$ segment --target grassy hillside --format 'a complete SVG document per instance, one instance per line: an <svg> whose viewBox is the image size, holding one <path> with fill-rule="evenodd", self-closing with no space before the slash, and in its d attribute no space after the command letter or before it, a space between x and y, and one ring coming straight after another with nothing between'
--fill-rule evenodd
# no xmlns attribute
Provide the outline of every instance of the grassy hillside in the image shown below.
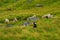
<svg viewBox="0 0 60 40"><path fill-rule="evenodd" d="M29 3L29 0L0 0L0 40L60 40L60 0L31 0ZM31 16L33 15L37 15L38 19L39 18L41 19L35 22L37 22L37 28L35 29L33 29L33 25L29 25L29 26L22 28L24 27L20 25L25 21L27 20L23 20ZM8 28L4 22L4 19L7 18L10 20L16 18L14 17L19 18L18 22L13 23L11 20L10 23L11 24L14 26L9 27ZM53 15L54 15L55 18L52 18L48 19L44 18L44 19L40 17L46 14L50 13ZM42 7L36 7L36 4L41 4L44 6Z"/></svg>

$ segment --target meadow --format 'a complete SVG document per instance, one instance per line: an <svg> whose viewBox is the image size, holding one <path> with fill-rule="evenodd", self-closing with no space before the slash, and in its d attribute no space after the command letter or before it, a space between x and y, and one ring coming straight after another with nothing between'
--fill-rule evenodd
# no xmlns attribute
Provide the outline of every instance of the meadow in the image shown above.
<svg viewBox="0 0 60 40"><path fill-rule="evenodd" d="M28 0L0 0L0 40L60 40L60 0L31 0L29 3ZM35 15L40 19L36 21L37 25L37 28L35 29L34 30L33 25L31 25L24 27L20 25L23 24L24 21L27 21L25 19L31 16L32 16ZM11 21L10 22L10 24L14 25L10 27L7 27L5 21L4 23L5 18L9 18L7 19L11 20L15 18L15 17L19 19L18 21L14 23ZM50 19L42 18L40 17L46 14L50 14L49 13L53 15L55 17L53 18L48 18ZM36 4L41 4L44 6L42 7L36 7Z"/></svg>

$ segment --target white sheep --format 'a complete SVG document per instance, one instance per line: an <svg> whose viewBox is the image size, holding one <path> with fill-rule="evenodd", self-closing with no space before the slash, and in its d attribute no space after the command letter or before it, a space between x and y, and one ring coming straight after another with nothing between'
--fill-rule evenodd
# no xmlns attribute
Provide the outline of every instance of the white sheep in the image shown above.
<svg viewBox="0 0 60 40"><path fill-rule="evenodd" d="M9 23L9 19L6 18L5 21L6 25L7 24Z"/></svg>
<svg viewBox="0 0 60 40"><path fill-rule="evenodd" d="M18 21L17 18L14 18L13 22L17 22Z"/></svg>
<svg viewBox="0 0 60 40"><path fill-rule="evenodd" d="M42 18L52 18L54 16L50 14L45 14L47 15L42 16Z"/></svg>

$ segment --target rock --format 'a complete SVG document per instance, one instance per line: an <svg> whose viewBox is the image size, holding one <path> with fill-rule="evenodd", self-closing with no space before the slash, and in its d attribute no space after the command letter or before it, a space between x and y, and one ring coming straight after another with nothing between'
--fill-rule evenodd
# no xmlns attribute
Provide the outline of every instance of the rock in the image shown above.
<svg viewBox="0 0 60 40"><path fill-rule="evenodd" d="M34 15L34 16L27 18L27 22L28 20L31 21L35 21L39 19L35 16L37 15Z"/></svg>
<svg viewBox="0 0 60 40"><path fill-rule="evenodd" d="M41 4L36 4L36 7L43 7L43 5Z"/></svg>
<svg viewBox="0 0 60 40"><path fill-rule="evenodd" d="M26 21L26 22L23 23L24 26L28 26L30 23Z"/></svg>

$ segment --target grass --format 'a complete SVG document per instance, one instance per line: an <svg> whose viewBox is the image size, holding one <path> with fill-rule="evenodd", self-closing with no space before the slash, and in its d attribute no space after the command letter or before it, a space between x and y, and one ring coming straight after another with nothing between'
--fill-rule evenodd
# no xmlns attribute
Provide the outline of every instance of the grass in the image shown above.
<svg viewBox="0 0 60 40"><path fill-rule="evenodd" d="M31 3L27 4L29 3L25 0L10 0L12 1L8 0L4 1L5 0L0 0L0 40L60 40L60 0L32 0ZM37 28L35 29L34 30L33 25L30 25L26 27L21 26L21 23L22 25L25 20L26 22L26 18L30 17L31 16L33 15L37 15L38 19L39 18L41 19L35 22L37 22ZM53 14L55 18L45 19L47 18L42 18L40 17L46 14L48 14L49 13ZM4 23L4 19L7 18L9 18L10 22L10 24L14 25L10 27L6 27L8 26ZM16 18L15 17L19 19L18 22L12 23L12 19ZM37 4L43 4L43 7L38 7L34 6Z"/></svg>

